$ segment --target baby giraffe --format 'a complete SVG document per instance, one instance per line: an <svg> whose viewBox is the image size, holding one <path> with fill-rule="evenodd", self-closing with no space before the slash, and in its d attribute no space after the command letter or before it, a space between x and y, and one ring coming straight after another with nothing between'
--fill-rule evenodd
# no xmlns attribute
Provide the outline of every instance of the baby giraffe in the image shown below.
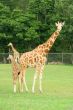
<svg viewBox="0 0 73 110"><path fill-rule="evenodd" d="M20 90L21 92L21 82L20 73L20 69L18 63L17 63L12 55L9 55L7 59L10 60L11 60L12 68L13 81L14 89L14 93L16 93L16 84L17 78L19 80Z"/></svg>

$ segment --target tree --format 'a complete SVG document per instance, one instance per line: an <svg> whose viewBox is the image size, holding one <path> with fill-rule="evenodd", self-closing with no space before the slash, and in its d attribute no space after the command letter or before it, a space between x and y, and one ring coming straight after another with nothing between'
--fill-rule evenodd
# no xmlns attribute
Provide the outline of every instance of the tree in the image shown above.
<svg viewBox="0 0 73 110"><path fill-rule="evenodd" d="M73 52L73 36L72 38L73 32L73 13L73 0L29 0L8 0L1 0L0 3L0 51L3 52L8 52L8 48L6 46L9 42L13 42L13 43L20 52L32 50L33 49L40 44L46 41L55 30L55 22L60 21L65 21L65 24L62 30L60 35L54 45L50 52Z"/></svg>

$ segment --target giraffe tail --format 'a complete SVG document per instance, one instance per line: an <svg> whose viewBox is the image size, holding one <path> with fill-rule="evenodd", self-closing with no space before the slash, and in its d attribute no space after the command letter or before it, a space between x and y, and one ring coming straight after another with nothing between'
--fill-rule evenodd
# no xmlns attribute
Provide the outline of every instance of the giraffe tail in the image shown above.
<svg viewBox="0 0 73 110"><path fill-rule="evenodd" d="M20 72L18 72L18 75L20 75Z"/></svg>

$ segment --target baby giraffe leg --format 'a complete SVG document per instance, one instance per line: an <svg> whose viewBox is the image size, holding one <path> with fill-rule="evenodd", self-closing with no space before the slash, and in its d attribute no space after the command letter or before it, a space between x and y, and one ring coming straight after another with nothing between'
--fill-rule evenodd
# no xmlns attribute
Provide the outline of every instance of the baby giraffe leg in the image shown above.
<svg viewBox="0 0 73 110"><path fill-rule="evenodd" d="M19 82L19 88L20 92L22 92L21 87L21 76L20 74L18 78Z"/></svg>
<svg viewBox="0 0 73 110"><path fill-rule="evenodd" d="M14 92L15 94L16 92L16 80L13 80Z"/></svg>
<svg viewBox="0 0 73 110"><path fill-rule="evenodd" d="M23 92L23 86L24 80L23 82L24 77L23 79L24 74L23 76L23 72L22 70L21 79L21 92Z"/></svg>

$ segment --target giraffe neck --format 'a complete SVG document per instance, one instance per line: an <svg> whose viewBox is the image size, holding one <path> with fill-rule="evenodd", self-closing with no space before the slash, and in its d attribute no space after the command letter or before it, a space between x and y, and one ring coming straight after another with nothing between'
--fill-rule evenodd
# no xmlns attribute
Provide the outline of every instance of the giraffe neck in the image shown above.
<svg viewBox="0 0 73 110"><path fill-rule="evenodd" d="M55 31L51 36L45 43L45 48L46 48L50 49L53 45L55 41L59 35L59 31Z"/></svg>
<svg viewBox="0 0 73 110"><path fill-rule="evenodd" d="M11 61L12 66L14 67L15 65L15 67L19 65L15 60L16 59L12 58Z"/></svg>
<svg viewBox="0 0 73 110"><path fill-rule="evenodd" d="M12 51L15 52L15 47L14 49L13 45L11 45Z"/></svg>
<svg viewBox="0 0 73 110"><path fill-rule="evenodd" d="M11 58L11 61L12 65L15 65L16 63L14 59L15 58Z"/></svg>
<svg viewBox="0 0 73 110"><path fill-rule="evenodd" d="M37 52L42 55L47 55L54 43L56 39L59 35L60 31L58 30L56 30L51 36L44 44L40 45L35 49L36 51Z"/></svg>
<svg viewBox="0 0 73 110"><path fill-rule="evenodd" d="M43 51L44 53L42 54L46 54L44 55L48 54L48 53L53 45L55 41L59 35L59 31L57 29L51 36L45 43L45 45Z"/></svg>

